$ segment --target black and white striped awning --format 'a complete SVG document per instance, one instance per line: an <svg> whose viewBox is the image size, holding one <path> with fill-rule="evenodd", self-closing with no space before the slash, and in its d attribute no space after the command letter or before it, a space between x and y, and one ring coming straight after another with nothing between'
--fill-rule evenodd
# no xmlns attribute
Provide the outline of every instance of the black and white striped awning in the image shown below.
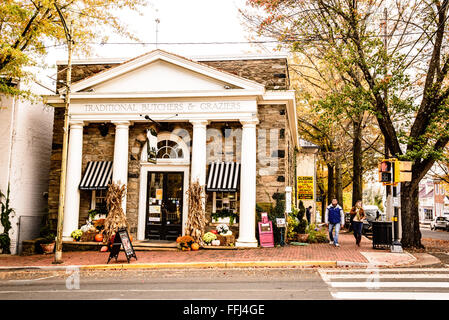
<svg viewBox="0 0 449 320"><path fill-rule="evenodd" d="M236 162L211 162L209 169L209 175L208 175L206 191L220 191L233 192L238 191L239 184L240 170L240 163Z"/></svg>
<svg viewBox="0 0 449 320"><path fill-rule="evenodd" d="M90 161L87 165L84 175L81 180L79 188L81 190L102 190L107 189L109 183L111 183L112 175L112 161Z"/></svg>

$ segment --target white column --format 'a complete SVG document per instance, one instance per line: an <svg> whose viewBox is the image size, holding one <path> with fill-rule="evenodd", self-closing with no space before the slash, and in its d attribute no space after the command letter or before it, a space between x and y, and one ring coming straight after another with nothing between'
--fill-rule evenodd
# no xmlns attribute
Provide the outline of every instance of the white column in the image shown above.
<svg viewBox="0 0 449 320"><path fill-rule="evenodd" d="M239 229L239 238L237 239L236 246L243 247L257 247L258 243L255 234L255 227L256 187L256 144L257 140L256 133L256 125L260 122L256 119L250 120L241 120L242 125L241 156L240 190L240 206Z"/></svg>
<svg viewBox="0 0 449 320"><path fill-rule="evenodd" d="M204 186L206 182L206 127L209 121L205 120L191 120L193 127L192 157L191 166L191 181L193 182L197 180L199 181L200 185Z"/></svg>
<svg viewBox="0 0 449 320"><path fill-rule="evenodd" d="M83 129L84 123L81 121L73 121L69 123L69 137L67 161L67 168L65 192L64 217L63 222L63 240L70 240L72 231L78 229L79 221L80 195L79 188L79 184L81 180L82 163Z"/></svg>
<svg viewBox="0 0 449 320"><path fill-rule="evenodd" d="M128 161L129 129L130 121L120 121L118 122L113 122L116 126L114 149L113 167L112 182L120 185L124 184L127 185L128 171ZM123 210L126 215L126 192L125 194L122 205Z"/></svg>

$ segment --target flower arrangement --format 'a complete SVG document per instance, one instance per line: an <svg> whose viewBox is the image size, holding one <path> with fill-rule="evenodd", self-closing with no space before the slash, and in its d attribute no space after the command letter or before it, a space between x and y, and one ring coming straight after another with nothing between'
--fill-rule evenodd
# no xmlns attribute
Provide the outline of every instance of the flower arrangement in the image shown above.
<svg viewBox="0 0 449 320"><path fill-rule="evenodd" d="M83 231L79 229L77 229L73 231L72 230L71 237L77 241L80 239L83 234Z"/></svg>
<svg viewBox="0 0 449 320"><path fill-rule="evenodd" d="M191 245L195 242L193 238L191 236L185 235L187 236L178 237L176 241L178 246L181 250L189 250L191 249Z"/></svg>
<svg viewBox="0 0 449 320"><path fill-rule="evenodd" d="M228 225L224 224L221 224L217 226L216 229L219 235L232 235L232 231L230 231Z"/></svg>
<svg viewBox="0 0 449 320"><path fill-rule="evenodd" d="M212 233L213 232L208 232L203 235L203 240L206 244L210 244L213 240L217 239L217 238L216 234Z"/></svg>

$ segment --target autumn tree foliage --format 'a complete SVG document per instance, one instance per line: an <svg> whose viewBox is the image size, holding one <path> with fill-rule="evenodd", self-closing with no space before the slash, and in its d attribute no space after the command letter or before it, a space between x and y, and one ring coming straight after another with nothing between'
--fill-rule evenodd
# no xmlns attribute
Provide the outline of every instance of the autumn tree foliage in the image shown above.
<svg viewBox="0 0 449 320"><path fill-rule="evenodd" d="M33 75L28 68L42 63L41 59L47 52L48 48L65 44L65 36L62 22L56 8L58 6L67 23L72 25L73 35L76 50L82 50L89 53L91 41L107 41L107 31L113 30L121 35L133 38L125 24L120 21L120 9L126 9L137 12L147 2L144 0L1 0L0 5L0 94L29 96L29 93L17 87L17 82L31 79Z"/></svg>
<svg viewBox="0 0 449 320"><path fill-rule="evenodd" d="M383 136L386 147L391 156L412 161L412 182L401 183L402 243L404 247L422 247L419 226L418 203L419 183L436 161L444 160L445 155L443 151L449 140L449 97L448 74L449 69L448 20L449 0L412 0L408 1L340 0L247 0L252 10L242 11L243 16L259 35L275 38L283 45L296 52L318 54L344 78L346 91L342 98L357 98L360 103L354 105L356 111L370 112L376 119L377 125Z"/></svg>

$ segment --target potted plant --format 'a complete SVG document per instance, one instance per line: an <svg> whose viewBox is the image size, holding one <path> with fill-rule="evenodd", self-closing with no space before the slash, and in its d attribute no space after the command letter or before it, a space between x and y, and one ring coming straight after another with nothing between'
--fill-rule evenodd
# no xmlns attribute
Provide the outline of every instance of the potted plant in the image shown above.
<svg viewBox="0 0 449 320"><path fill-rule="evenodd" d="M193 238L191 236L185 235L187 236L182 236L177 238L176 243L177 241L177 247L182 250L185 251L190 251L191 249L191 245L195 242Z"/></svg>
<svg viewBox="0 0 449 320"><path fill-rule="evenodd" d="M207 245L211 245L212 241L217 239L217 235L211 232L208 232L203 235L203 240Z"/></svg>
<svg viewBox="0 0 449 320"><path fill-rule="evenodd" d="M75 241L79 241L79 240L81 237L83 233L80 229L75 229L77 230L72 231L71 236L74 240Z"/></svg>
<svg viewBox="0 0 449 320"><path fill-rule="evenodd" d="M40 238L38 242L43 251L44 255L46 253L51 253L54 251L55 243L55 239L56 235L55 231L51 229L50 224L48 218L48 216L44 216L43 221L43 225L40 229Z"/></svg>
<svg viewBox="0 0 449 320"><path fill-rule="evenodd" d="M40 246L42 249L44 254L46 254L53 253L55 246L55 234L53 233L48 233L40 242Z"/></svg>
<svg viewBox="0 0 449 320"><path fill-rule="evenodd" d="M106 206L102 204L100 205L99 205L94 209L89 210L88 212L89 220L91 221L95 221L101 219L105 219L107 215L108 212Z"/></svg>
<svg viewBox="0 0 449 320"><path fill-rule="evenodd" d="M214 213L212 213L212 216L213 222L218 223L227 223L231 225L236 221L238 217L238 213L235 213L233 210L225 208L223 209L218 211Z"/></svg>

